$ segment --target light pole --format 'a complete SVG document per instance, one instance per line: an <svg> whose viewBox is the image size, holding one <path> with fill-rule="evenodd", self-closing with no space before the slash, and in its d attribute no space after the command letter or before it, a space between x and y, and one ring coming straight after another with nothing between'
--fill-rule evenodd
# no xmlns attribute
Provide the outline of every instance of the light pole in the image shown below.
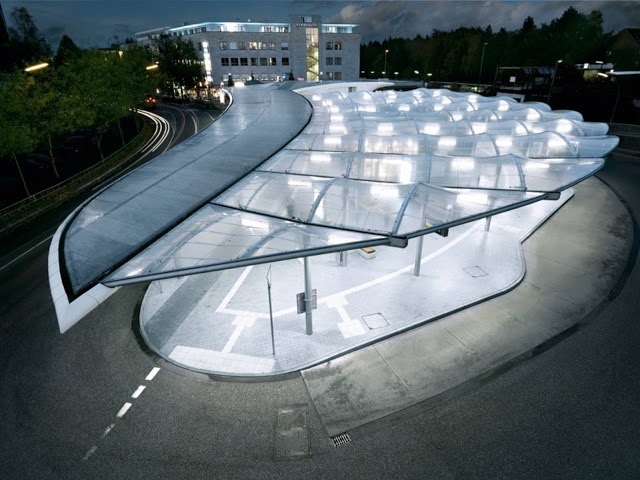
<svg viewBox="0 0 640 480"><path fill-rule="evenodd" d="M616 102L615 102L609 122L609 126L610 125L612 124L619 100L620 94L620 87L618 82L616 78L615 77L615 72L609 72L610 75L612 75L612 79L615 84L617 88ZM609 75L604 73L599 72L597 75L608 79Z"/></svg>
<svg viewBox="0 0 640 480"><path fill-rule="evenodd" d="M559 64L564 60L560 59L558 60L557 60L553 71L551 83L549 90L547 99L547 103L549 103L552 90L556 74L556 70L557 70Z"/></svg>
<svg viewBox="0 0 640 480"><path fill-rule="evenodd" d="M479 86L480 86L482 72L484 59L485 54L485 50L488 43L486 41L483 45L479 74L477 86L477 90L479 90Z"/></svg>
<svg viewBox="0 0 640 480"><path fill-rule="evenodd" d="M48 67L49 63L43 62L32 66L30 66L24 69L25 72L31 72L43 69L47 67Z"/></svg>
<svg viewBox="0 0 640 480"><path fill-rule="evenodd" d="M388 49L385 49L384 64L384 69L383 76L386 73L387 69L387 55L389 51Z"/></svg>

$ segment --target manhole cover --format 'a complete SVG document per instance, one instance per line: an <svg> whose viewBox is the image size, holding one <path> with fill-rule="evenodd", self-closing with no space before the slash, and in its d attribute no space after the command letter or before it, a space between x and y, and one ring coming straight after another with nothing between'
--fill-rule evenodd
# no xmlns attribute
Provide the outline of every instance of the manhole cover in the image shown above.
<svg viewBox="0 0 640 480"><path fill-rule="evenodd" d="M278 408L276 414L274 438L274 456L275 460L286 460L309 457L310 455L310 442L308 424L308 405L298 405L294 406Z"/></svg>
<svg viewBox="0 0 640 480"><path fill-rule="evenodd" d="M363 321L368 325L369 329L375 329L384 327L389 325L384 316L378 312L374 314L366 315L362 317Z"/></svg>
<svg viewBox="0 0 640 480"><path fill-rule="evenodd" d="M486 272L481 268L477 266L473 266L475 267L470 267L464 268L464 271L474 278L486 276L489 274Z"/></svg>

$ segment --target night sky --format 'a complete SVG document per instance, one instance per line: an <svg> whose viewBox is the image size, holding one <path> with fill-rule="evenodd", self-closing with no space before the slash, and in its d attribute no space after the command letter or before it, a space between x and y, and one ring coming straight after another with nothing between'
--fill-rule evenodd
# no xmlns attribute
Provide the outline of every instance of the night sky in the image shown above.
<svg viewBox="0 0 640 480"><path fill-rule="evenodd" d="M390 37L412 38L417 34L428 35L435 29L446 31L462 26L486 28L490 24L495 33L502 27L511 30L519 29L527 16L531 16L538 26L557 18L571 5L583 14L597 9L603 13L606 31L616 32L626 27L640 28L640 5L637 0L629 1L604 0L594 1L433 1L425 0L403 1L308 1L269 0L181 1L148 0L132 1L102 0L86 0L66 1L51 0L47 1L0 1L7 21L11 27L11 12L14 7L25 6L31 14L40 31L45 34L55 49L63 34L67 34L81 47L106 47L117 37L121 41L137 32L163 26L171 26L208 21L286 21L289 14L320 14L324 22L355 23L360 24L363 41L380 40Z"/></svg>

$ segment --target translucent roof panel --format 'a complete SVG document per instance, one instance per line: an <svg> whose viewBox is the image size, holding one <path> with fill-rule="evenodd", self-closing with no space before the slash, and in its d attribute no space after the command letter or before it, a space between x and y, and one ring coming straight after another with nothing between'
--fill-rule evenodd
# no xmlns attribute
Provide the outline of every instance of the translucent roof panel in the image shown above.
<svg viewBox="0 0 640 480"><path fill-rule="evenodd" d="M261 263L285 255L291 255L327 252L339 247L343 249L369 245L388 243L384 237L338 230L302 224L258 215L233 209L207 204L184 222L106 278L105 285L117 285L132 279L141 281L147 277L162 278L163 274L173 276L232 267L250 263Z"/></svg>
<svg viewBox="0 0 640 480"><path fill-rule="evenodd" d="M538 102L520 103L508 97L485 97L470 93L423 89L407 92L342 91L331 91L326 84L304 90L315 111L304 131L262 165L211 200L208 204L109 277L114 284L133 280L136 276L173 275L177 272L197 272L353 248L370 244L406 245L406 239L526 205L579 182L601 168L605 157L618 143L617 137L606 136L606 125L585 123L577 111L552 111L548 105Z"/></svg>
<svg viewBox="0 0 640 480"><path fill-rule="evenodd" d="M293 220L306 221L310 216L317 198L330 180L326 178L295 175L287 175L265 172L255 172L243 181L237 184L215 199L215 203L233 208L267 214Z"/></svg>
<svg viewBox="0 0 640 480"><path fill-rule="evenodd" d="M422 231L431 231L439 226L455 224L475 218L480 218L492 212L496 212L533 202L541 195L534 193L473 189L448 190L420 184L412 192L402 216L398 218L399 222L395 234L403 236L413 236Z"/></svg>

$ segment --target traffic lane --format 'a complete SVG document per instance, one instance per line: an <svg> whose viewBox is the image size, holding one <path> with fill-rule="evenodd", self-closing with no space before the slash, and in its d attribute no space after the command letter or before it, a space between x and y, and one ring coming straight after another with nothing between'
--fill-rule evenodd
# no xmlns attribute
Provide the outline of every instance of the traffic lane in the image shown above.
<svg viewBox="0 0 640 480"><path fill-rule="evenodd" d="M143 353L131 331L131 312L122 310L123 296L137 293L134 288L125 291L108 306L113 315L106 316L92 316L62 336L58 331L53 308L44 276L24 274L13 283L14 288L24 288L28 293L14 301L10 313L20 320L13 322L9 334L3 335L0 353L0 376L2 383L0 398L0 422L2 434L2 478L24 478L30 475L36 477L43 472L54 473L79 465L87 452L115 419L121 408L153 367L153 361ZM42 272L47 259L40 256L25 270Z"/></svg>

